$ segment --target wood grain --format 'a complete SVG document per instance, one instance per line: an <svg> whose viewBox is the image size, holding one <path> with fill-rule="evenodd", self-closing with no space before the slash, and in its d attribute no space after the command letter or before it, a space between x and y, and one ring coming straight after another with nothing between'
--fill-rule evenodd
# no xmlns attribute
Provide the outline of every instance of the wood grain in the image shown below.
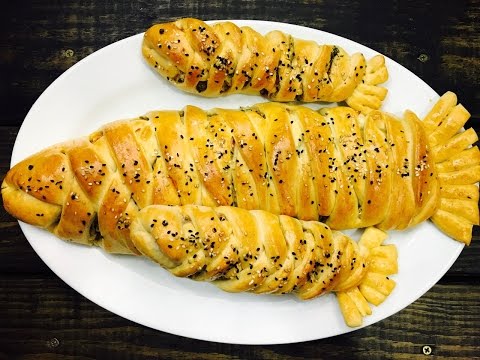
<svg viewBox="0 0 480 360"><path fill-rule="evenodd" d="M480 316L480 284L472 285L468 292L459 299L452 300L448 294L464 291L464 287L460 285L436 285L423 297L399 313L381 322L355 332L354 336L347 334L327 339L296 344L269 346L245 346L215 343L183 338L143 327L121 318L99 307L64 285L58 278L46 279L35 277L0 277L0 339L0 347L6 356L16 355L26 359L32 354L55 357L60 355L77 356L87 359L111 358L128 359L147 359L151 358L172 359L182 358L201 359L230 359L233 354L235 359L314 359L323 358L324 354L334 353L345 358L350 358L352 349L356 349L355 358L364 359L383 359L387 358L410 359L415 356L421 356L423 345L430 345L436 358L446 358L449 354L456 358L473 358L480 345L477 333ZM319 322L319 326L328 326L319 320L311 319Z"/></svg>
<svg viewBox="0 0 480 360"><path fill-rule="evenodd" d="M468 125L480 133L480 71L480 0L441 1L356 1L310 0L172 1L168 0L114 1L73 0L66 2L46 0L25 0L2 4L0 15L0 96L2 107L0 114L0 181L7 172L16 135L27 112L41 93L63 72L93 52L113 42L141 32L154 23L189 16L205 19L258 19L292 23L327 31L351 39L381 52L413 72L439 93L452 89L473 116ZM74 291L53 274L32 249L14 219L8 215L0 204L0 359L282 359L320 359L324 358L395 359L429 358L421 352L424 345L432 346L432 359L480 359L480 344L477 336L480 331L480 229L475 227L473 244L465 249L446 275L420 299L392 317L364 329L329 339L296 344L268 346L244 346L214 343L189 339L152 330L121 318L97 306Z"/></svg>
<svg viewBox="0 0 480 360"><path fill-rule="evenodd" d="M154 23L191 15L204 19L259 19L292 23L327 31L354 40L383 53L408 68L440 93L450 90L457 92L465 105L476 118L480 116L480 94L477 87L480 62L480 22L475 20L480 17L480 0L443 2L441 6L433 1L372 2L368 1L347 1L342 4L333 0L319 1L306 0L293 2L272 0L254 1L242 1L241 5L234 2L215 0L206 2L198 1L173 1L105 2L87 1L51 2L45 0L22 2L22 9L14 2L7 3L0 14L0 78L0 97L9 105L0 115L0 125L19 125L34 101L49 84L65 70L94 51L115 41L141 32ZM426 61L418 60L421 54L428 56Z"/></svg>

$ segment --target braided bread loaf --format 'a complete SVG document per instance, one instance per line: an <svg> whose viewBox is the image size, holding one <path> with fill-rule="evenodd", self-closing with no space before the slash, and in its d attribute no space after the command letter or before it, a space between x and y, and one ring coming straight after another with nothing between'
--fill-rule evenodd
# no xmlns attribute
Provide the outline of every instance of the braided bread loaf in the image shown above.
<svg viewBox="0 0 480 360"><path fill-rule="evenodd" d="M340 47L333 45L320 45L312 41L300 40L279 31L273 31L263 36L249 27L239 27L230 22L219 22L210 26L199 19L185 18L173 22L154 25L145 32L142 50L145 59L158 73L182 90L209 97L235 93L262 95L276 101L300 101L309 102L324 101L331 102L346 101L349 106L365 113L379 108L388 91L378 85L389 79L383 56L375 56L367 62L362 54L357 53L350 56Z"/></svg>
<svg viewBox="0 0 480 360"><path fill-rule="evenodd" d="M277 103L263 103L241 111L218 109L206 111L189 105L182 111L156 111L136 119L110 123L88 137L53 146L20 162L9 171L2 185L4 208L18 219L50 230L60 237L83 243L98 241L110 252L137 253L128 229L130 222L142 208L152 204L221 206L226 205L249 209L261 209L306 220L321 220L334 229L360 228L374 226L384 229L404 229L431 217L438 227L457 240L469 243L473 224L478 224L478 189L474 184L480 180L480 155L477 147L469 148L478 138L473 130L458 132L470 115L461 105L456 105L456 95L449 93L443 96L423 123L411 112L407 112L402 120L376 110L364 116L347 107L328 108L317 112L302 106L289 106Z"/></svg>
<svg viewBox="0 0 480 360"><path fill-rule="evenodd" d="M387 277L397 272L397 253L394 245L381 245L386 234L374 228L365 232L359 244L339 232L332 231L324 224L313 221L303 221L283 215L278 216L261 210L249 211L234 207L208 207L191 205L177 206L153 205L141 210L130 227L132 241L140 252L177 276L212 282L222 289L231 292L251 291L255 293L284 294L292 292L302 299L310 299L331 291L339 292L341 309L348 325L359 326L364 315L371 313L367 301L377 305L391 293L396 283Z"/></svg>

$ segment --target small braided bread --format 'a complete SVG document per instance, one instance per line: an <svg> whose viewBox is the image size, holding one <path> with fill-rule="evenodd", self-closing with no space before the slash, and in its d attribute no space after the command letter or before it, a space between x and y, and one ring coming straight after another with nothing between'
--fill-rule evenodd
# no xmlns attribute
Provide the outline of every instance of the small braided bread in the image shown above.
<svg viewBox="0 0 480 360"><path fill-rule="evenodd" d="M359 326L363 317L370 313L367 300L377 305L391 293L396 283L387 276L397 272L397 255L395 245L381 245L386 234L372 227L365 233L359 244L337 231L332 231L324 224L313 221L303 221L283 215L278 216L262 210L245 210L233 207L208 207L191 205L179 206L152 205L141 210L130 227L132 241L142 254L158 263L176 276L189 277L195 280L210 281L225 291L234 292L250 291L255 293L284 294L292 292L302 299L310 299L332 291L339 292L341 309L348 325Z"/></svg>
<svg viewBox="0 0 480 360"><path fill-rule="evenodd" d="M324 101L329 102L346 101L349 106L365 113L379 108L387 93L385 88L378 86L388 80L388 74L383 56L377 55L367 62L362 54L358 53L349 56L341 47L333 45L320 45L312 41L301 40L279 31L272 31L263 36L248 26L239 27L231 22L220 22L210 25L198 19L186 18L173 22L154 25L145 32L142 50L145 60L161 75L182 90L208 97L214 97L235 93L266 96L271 100L283 102L293 101L312 102Z"/></svg>

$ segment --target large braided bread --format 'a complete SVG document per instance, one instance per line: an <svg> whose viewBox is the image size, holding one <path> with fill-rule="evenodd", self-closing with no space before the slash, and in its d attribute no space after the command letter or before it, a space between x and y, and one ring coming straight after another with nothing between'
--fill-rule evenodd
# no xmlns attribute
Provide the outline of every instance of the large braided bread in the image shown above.
<svg viewBox="0 0 480 360"><path fill-rule="evenodd" d="M20 162L9 171L2 185L4 208L20 220L46 228L60 237L84 243L101 241L106 250L114 252L138 253L131 240L128 228L138 211L151 204L179 205L190 204L213 206L229 205L247 209L260 209L305 220L321 220L334 229L360 228L374 226L384 229L404 229L431 217L437 225L451 236L466 243L471 239L472 225L478 223L478 188L474 185L480 178L480 157L477 147L468 147L478 139L473 130L459 131L470 114L460 105L456 105L456 97L448 92L436 105L423 123L410 111L401 120L377 110L364 116L347 107L328 108L318 112L301 106L290 106L277 103L265 103L241 110L216 109L205 111L189 105L182 111L156 111L136 119L113 122L87 137L53 146Z"/></svg>
<svg viewBox="0 0 480 360"><path fill-rule="evenodd" d="M367 62L362 54L357 53L350 56L341 47L333 45L320 45L312 41L301 40L279 31L272 31L263 36L248 26L239 27L231 22L220 22L210 25L198 19L186 18L173 22L155 25L146 31L142 48L143 55L147 61L158 73L182 90L209 97L235 93L262 95L276 101L331 102L345 101L352 107L365 113L379 108L387 93L385 88L378 86L389 79L383 56L375 56Z"/></svg>

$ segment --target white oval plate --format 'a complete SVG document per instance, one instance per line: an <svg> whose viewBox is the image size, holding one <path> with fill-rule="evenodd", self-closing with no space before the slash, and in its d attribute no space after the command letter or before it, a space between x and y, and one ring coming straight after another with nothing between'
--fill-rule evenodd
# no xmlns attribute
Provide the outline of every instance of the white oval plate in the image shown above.
<svg viewBox="0 0 480 360"><path fill-rule="evenodd" d="M21 228L33 248L47 265L70 286L87 298L110 311L140 324L170 333L203 340L242 344L272 344L298 342L329 337L354 330L345 325L334 295L329 295L310 301L301 302L293 296L281 296L225 293L210 284L175 278L158 266L142 258L106 254L98 249L80 246L59 240L49 233L22 223ZM189 103L206 109L214 107L236 108L266 101L260 97L237 95L214 99L204 98L181 92L159 77L144 63L141 52L142 33L110 45L87 57L72 67L51 84L35 103L26 117L17 137L12 156L12 164L43 148L61 141L88 134L107 122L137 116L154 109L180 109ZM420 297L438 281L458 257L464 246L442 234L430 223L426 222L408 231L391 233L389 241L397 245L399 252L399 274L394 277L398 284L389 298L364 320L365 327L393 314L407 306ZM423 117L438 97L432 89L416 76L394 61L386 59L390 77L387 85L389 93L382 109L398 115L408 108ZM277 29L301 38L339 45L350 53L360 51L368 58L378 53L366 47L338 36L312 29L288 24L259 21L235 21L240 25L249 25L261 33Z"/></svg>

